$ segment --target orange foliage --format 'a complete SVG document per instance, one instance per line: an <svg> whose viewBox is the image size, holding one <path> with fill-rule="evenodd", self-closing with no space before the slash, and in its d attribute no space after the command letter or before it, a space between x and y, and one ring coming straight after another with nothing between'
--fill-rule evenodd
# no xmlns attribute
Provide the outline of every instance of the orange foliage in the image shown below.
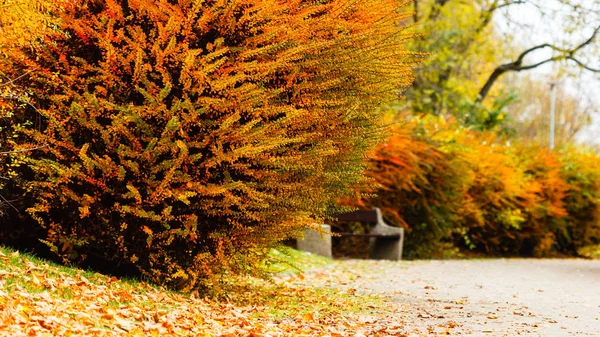
<svg viewBox="0 0 600 337"><path fill-rule="evenodd" d="M594 153L569 149L561 153L561 178L568 183L570 187L564 202L568 215L561 231L557 233L557 238L566 252L573 254L577 253L579 249L587 245L600 244L600 156Z"/></svg>
<svg viewBox="0 0 600 337"><path fill-rule="evenodd" d="M407 237L404 243L407 257L431 256L440 253L437 245L441 239L449 237L457 217L451 208L461 200L460 191L463 181L460 175L460 167L455 165L451 155L442 151L432 139L420 136L416 133L418 122L402 122L394 126L391 136L370 155L370 165L366 175L380 188L372 188L371 192L376 194L375 198L361 197L343 200L342 204L364 208L379 207L390 223L404 227L407 231Z"/></svg>
<svg viewBox="0 0 600 337"><path fill-rule="evenodd" d="M381 135L379 105L397 98L399 88L408 86L413 78L410 69L414 55L403 50L403 43L410 37L397 24L409 15L400 13L397 0L330 1L316 2L302 0L180 1L150 0L112 1L89 0L64 2L56 11L58 29L47 29L38 41L23 48L12 48L0 62L0 71L11 79L32 72L19 80L19 87L26 88L43 118L41 126L22 131L37 142L50 144L41 154L32 155L27 161L36 175L27 182L28 198L35 203L28 210L46 231L45 242L63 257L77 261L88 255L136 265L147 278L182 289L197 286L212 275L254 271L254 260L263 256L262 249L299 231L327 213L333 200L346 192L347 186L362 181L363 155ZM15 112L24 116L29 107L15 107Z"/></svg>
<svg viewBox="0 0 600 337"><path fill-rule="evenodd" d="M508 143L494 134L475 132L438 118L426 118L401 124L400 130L371 155L371 166L366 174L380 185L375 198L344 200L345 204L363 207L379 206L391 222L408 229L406 244L407 256L418 257L442 256L452 241L458 247L494 255L548 256L558 253L576 254L577 248L600 241L599 212L600 202L598 186L600 182L599 157L592 154L551 152L537 147Z"/></svg>

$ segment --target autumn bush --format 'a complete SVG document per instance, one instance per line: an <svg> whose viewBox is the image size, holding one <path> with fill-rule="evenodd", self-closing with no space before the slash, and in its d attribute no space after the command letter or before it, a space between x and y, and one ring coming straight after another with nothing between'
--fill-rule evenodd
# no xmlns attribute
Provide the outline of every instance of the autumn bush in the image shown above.
<svg viewBox="0 0 600 337"><path fill-rule="evenodd" d="M474 250L494 255L529 256L547 256L553 247L553 226L558 225L565 214L561 204L566 192L566 184L559 178L560 166L556 156L540 148L531 149L495 143L488 137L488 142L480 143L476 146L472 160L474 178L466 193L468 197L464 204L473 206L471 212L464 213L459 232L463 237L465 245Z"/></svg>
<svg viewBox="0 0 600 337"><path fill-rule="evenodd" d="M449 242L450 234L457 219L453 210L461 199L460 192L463 182L460 172L460 165L452 159L450 154L442 151L434 139L428 137L422 129L428 122L415 119L411 121L404 120L395 123L390 130L391 136L371 153L369 166L366 174L377 188L371 189L371 194L346 198L342 202L346 205L362 208L379 207L389 223L406 228L406 238L404 242L405 256L409 258L441 255L444 241Z"/></svg>
<svg viewBox="0 0 600 337"><path fill-rule="evenodd" d="M515 237L515 241L520 242L520 254L528 256L549 256L559 253L565 253L565 242L562 238L568 221L569 214L565 206L565 200L570 193L572 187L564 178L561 172L563 168L562 155L557 152L551 152L547 149L534 146L520 146L517 156L522 160L525 172L531 182L526 186L529 193L533 195L524 212L526 218L519 232Z"/></svg>
<svg viewBox="0 0 600 337"><path fill-rule="evenodd" d="M597 244L600 240L598 198L599 157L595 154L576 150L550 152L546 149L530 144L509 143L505 138L489 132L479 132L460 126L454 121L432 116L401 122L387 141L371 153L367 175L380 186L372 190L373 198L357 197L343 199L345 204L361 207L380 207L388 221L406 229L405 256L419 258L453 256L456 247L468 254L480 254L492 256L551 256L559 254L575 255L582 246Z"/></svg>
<svg viewBox="0 0 600 337"><path fill-rule="evenodd" d="M462 145L458 154L466 161L466 170L461 173L466 177L467 181L462 192L464 197L460 206L454 211L458 214L459 220L455 232L467 247L474 248L492 254L503 253L512 248L502 244L503 237L519 229L524 220L521 210L528 197L524 188L527 184L527 180L516 159L508 153L506 147L496 143L493 135L484 136L477 133L470 133L461 139Z"/></svg>
<svg viewBox="0 0 600 337"><path fill-rule="evenodd" d="M501 187L492 193L474 194L480 184L473 185L468 193L476 207L473 208L485 216L478 222L466 217L462 223L461 229L466 245L476 251L494 255L523 256L554 256L558 254L576 255L579 248L588 245L597 244L600 240L598 233L598 201L597 178L600 173L598 162L598 155L575 149L551 152L537 145L525 144L508 145L495 143L495 147L501 154L491 155L479 154L488 163L492 163L495 169L489 168L484 172ZM505 157L497 163L495 159ZM500 173L506 170L511 173Z"/></svg>
<svg viewBox="0 0 600 337"><path fill-rule="evenodd" d="M398 25L405 17L396 0L366 0L360 1L250 0L168 1L164 0L112 1L65 1L49 12L56 20L34 42L4 50L0 65L2 76L16 80L11 87L25 90L36 111L26 105L12 105L11 113L20 116L39 112L38 125L18 130L27 141L14 147L18 150L26 144L49 144L25 158L30 175L21 187L32 204L27 211L45 231L44 242L66 260L77 261L93 256L118 263L132 263L149 279L179 289L208 286L224 274L255 272L256 261L264 256L264 248L297 233L331 211L334 201L363 179L364 155L382 135L380 104L397 99L399 90L409 85L414 55L402 50L409 35Z"/></svg>
<svg viewBox="0 0 600 337"><path fill-rule="evenodd" d="M0 241L6 242L10 240L5 235L10 235L14 239L14 230L23 230L16 225L15 217L20 216L19 211L14 204L24 205L22 178L27 175L27 169L23 164L27 154L45 144L38 144L21 131L39 126L39 115L36 110L35 106L31 105L29 92L19 84L20 77L27 76L26 72L15 78L8 77L4 72L0 70L0 215L11 217L12 221L8 221L0 232ZM37 43L46 28L53 27L56 23L55 18L49 16L49 12L56 6L58 2L42 1L14 0L0 4L0 59L5 59L11 56L11 51L21 48L26 48Z"/></svg>
<svg viewBox="0 0 600 337"><path fill-rule="evenodd" d="M463 221L466 237L474 250L490 254L516 256L535 256L576 255L580 248L600 242L599 228L600 220L598 210L598 177L600 173L598 162L598 155L578 149L573 149L551 152L536 145L524 144L514 144L510 146L504 145L501 151L505 154L510 154L512 161L507 158L494 166L501 167L507 163L513 163L511 168L513 176L512 180L507 176L500 176L504 187L511 183L520 182L520 186L515 186L516 197L492 214L497 214L484 220L485 226L473 226L473 222ZM496 231L489 231L494 218L501 220L505 227L496 224ZM486 156L486 162L498 156ZM474 198L485 200L480 197Z"/></svg>
<svg viewBox="0 0 600 337"><path fill-rule="evenodd" d="M600 244L600 156L588 150L572 148L561 152L561 177L569 186L569 190L563 201L567 216L561 229L556 235L562 251L569 254L577 254L582 247Z"/></svg>

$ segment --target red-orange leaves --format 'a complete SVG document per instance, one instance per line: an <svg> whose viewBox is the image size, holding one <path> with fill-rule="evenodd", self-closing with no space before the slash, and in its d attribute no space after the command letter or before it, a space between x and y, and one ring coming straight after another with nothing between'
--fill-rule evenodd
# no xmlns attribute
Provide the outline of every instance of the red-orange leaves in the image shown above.
<svg viewBox="0 0 600 337"><path fill-rule="evenodd" d="M12 57L0 60L0 71L15 79L25 69L50 69L22 79L21 85L29 89L43 118L43 126L34 136L50 145L43 154L29 160L37 175L32 179L31 198L37 204L29 210L44 224L55 223L56 234L47 240L61 253L55 241L73 242L74 248L119 261L134 261L148 278L178 287L191 287L216 271L243 272L252 271L246 260L262 256L258 250L295 233L325 214L334 199L347 192L347 186L362 180L364 154L381 137L379 105L397 99L399 89L410 84L413 55L403 50L404 34L397 24L409 15L398 12L397 0L335 0L319 3L302 0L183 1L142 0L112 1L89 0L64 3L58 22L60 30L47 35L43 45L15 50ZM96 197L87 212L80 201L83 193Z"/></svg>
<svg viewBox="0 0 600 337"><path fill-rule="evenodd" d="M377 194L375 198L360 198L357 206L380 207L388 220L392 223L407 228L406 252L408 257L419 257L437 255L442 238L448 240L457 219L455 211L462 201L460 192L463 187L461 159L444 152L430 139L418 135L415 131L416 123L401 123L392 131L393 135L373 152L367 173L381 188L370 191ZM356 206L358 202L345 200L346 204Z"/></svg>
<svg viewBox="0 0 600 337"><path fill-rule="evenodd" d="M376 197L343 201L349 206L379 206L389 221L407 229L406 255L410 257L440 257L453 245L489 255L550 256L558 253L575 254L582 246L600 242L599 209L600 202L598 185L600 181L598 156L580 151L550 152L545 149L524 144L510 144L493 134L474 132L442 119L431 117L410 122L401 122L392 137L374 151L367 174L381 186L371 191Z"/></svg>

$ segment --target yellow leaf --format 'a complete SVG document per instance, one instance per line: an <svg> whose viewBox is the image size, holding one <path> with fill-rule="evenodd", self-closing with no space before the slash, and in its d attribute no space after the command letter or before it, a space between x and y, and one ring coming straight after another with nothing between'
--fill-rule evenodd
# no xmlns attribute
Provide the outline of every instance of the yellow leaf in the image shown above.
<svg viewBox="0 0 600 337"><path fill-rule="evenodd" d="M40 286L41 284L40 280L34 275L36 274L32 274L31 277L32 283L37 286Z"/></svg>

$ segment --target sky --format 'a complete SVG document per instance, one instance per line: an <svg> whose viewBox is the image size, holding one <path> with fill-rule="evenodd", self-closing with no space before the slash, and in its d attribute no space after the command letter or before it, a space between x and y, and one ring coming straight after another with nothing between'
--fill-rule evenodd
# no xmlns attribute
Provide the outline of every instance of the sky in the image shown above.
<svg viewBox="0 0 600 337"><path fill-rule="evenodd" d="M522 46L523 50L542 43L550 43L563 46L580 44L591 36L594 28L600 25L600 0L570 0L575 4L580 5L581 11L577 12L560 4L560 0L529 0L522 4L508 6L502 11L502 15L495 15L495 25L499 30L513 36L515 44ZM548 87L550 91L550 83L555 82L574 96L579 98L583 104L588 104L596 107L592 115L593 123L578 135L578 140L583 143L600 146L600 74L582 70L573 62L561 65L549 63L529 71L528 75L539 76L548 81ZM585 49L579 56L589 65L595 68L600 68L600 36L597 36L593 45ZM552 51L548 48L534 53L524 60L526 64L533 64L552 56ZM570 76L565 74L569 72L575 74Z"/></svg>

